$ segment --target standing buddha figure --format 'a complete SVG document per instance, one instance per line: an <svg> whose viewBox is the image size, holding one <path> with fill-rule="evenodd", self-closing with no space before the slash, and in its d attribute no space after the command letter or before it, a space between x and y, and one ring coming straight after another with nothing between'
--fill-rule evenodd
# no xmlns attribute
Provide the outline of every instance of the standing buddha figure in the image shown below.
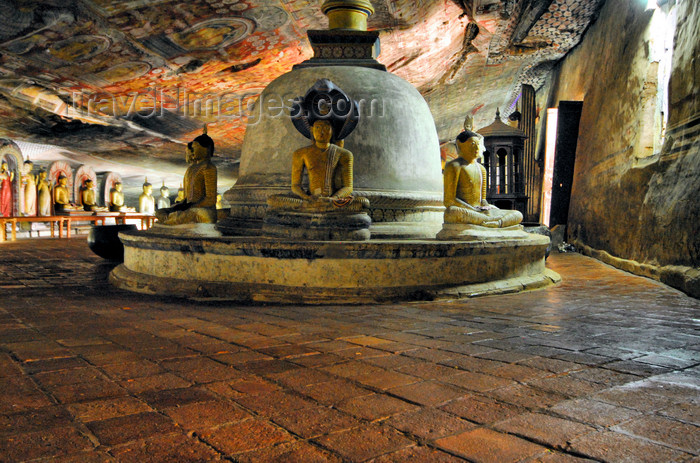
<svg viewBox="0 0 700 463"><path fill-rule="evenodd" d="M35 216L37 213L37 191L36 176L32 173L33 167L33 163L28 160L23 163L23 173L21 177L21 182L24 198L24 216Z"/></svg>
<svg viewBox="0 0 700 463"><path fill-rule="evenodd" d="M4 217L10 217L12 214L12 204L13 200L12 189L12 183L14 179L14 172L10 172L7 161L3 161L0 165L0 214Z"/></svg>
<svg viewBox="0 0 700 463"><path fill-rule="evenodd" d="M37 211L39 216L51 216L51 196L50 187L47 178L47 173L43 168L39 173L36 188L37 201L38 211Z"/></svg>

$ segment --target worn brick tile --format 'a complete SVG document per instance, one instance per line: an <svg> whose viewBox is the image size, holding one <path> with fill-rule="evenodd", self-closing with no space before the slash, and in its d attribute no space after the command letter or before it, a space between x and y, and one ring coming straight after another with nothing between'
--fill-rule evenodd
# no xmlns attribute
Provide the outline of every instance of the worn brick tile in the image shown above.
<svg viewBox="0 0 700 463"><path fill-rule="evenodd" d="M80 421L86 422L103 420L133 414L152 411L150 407L140 400L130 397L121 397L88 402L67 405L67 409Z"/></svg>
<svg viewBox="0 0 700 463"><path fill-rule="evenodd" d="M373 391L358 386L347 380L342 379L327 382L309 385L299 389L299 392L325 405L336 405L346 399L350 398L371 395Z"/></svg>
<svg viewBox="0 0 700 463"><path fill-rule="evenodd" d="M425 348L421 347L407 351L404 355L429 361L442 363L456 357L460 355L454 352L450 352L442 350Z"/></svg>
<svg viewBox="0 0 700 463"><path fill-rule="evenodd" d="M170 419L157 413L151 412L146 412L97 421L90 422L86 425L97 438L102 445L112 446L125 443L133 440L146 438L158 434L167 434L177 431L177 428Z"/></svg>
<svg viewBox="0 0 700 463"><path fill-rule="evenodd" d="M615 426L612 430L641 437L673 447L691 453L700 453L700 427L659 416L651 416L645 415L633 419L629 421Z"/></svg>
<svg viewBox="0 0 700 463"><path fill-rule="evenodd" d="M185 405L175 408L169 408L165 412L171 419L183 428L187 430L194 430L200 432L205 429L239 421L251 417L252 415L228 402L220 401L209 401L211 402L196 403Z"/></svg>
<svg viewBox="0 0 700 463"><path fill-rule="evenodd" d="M298 396L282 391L275 391L254 395L244 395L234 399L237 402L243 406L265 416L271 416L274 414L282 412L290 412L304 408L312 407L313 403Z"/></svg>
<svg viewBox="0 0 700 463"><path fill-rule="evenodd" d="M409 433L422 439L433 440L466 431L475 427L475 425L469 422L440 410L432 408L423 408L417 411L395 415L388 419L385 423L402 431Z"/></svg>
<svg viewBox="0 0 700 463"><path fill-rule="evenodd" d="M101 380L106 380L105 376L97 369L91 367L77 368L65 370L60 370L37 373L31 376L35 380L45 388L49 388L59 386Z"/></svg>
<svg viewBox="0 0 700 463"><path fill-rule="evenodd" d="M60 426L68 426L71 420L71 416L64 406L50 406L43 408L33 409L29 411L7 415L0 415L0 436L12 434L26 433L43 430Z"/></svg>
<svg viewBox="0 0 700 463"><path fill-rule="evenodd" d="M23 362L22 367L27 373L32 374L41 372L52 371L90 366L86 361L78 357L65 357L59 358Z"/></svg>
<svg viewBox="0 0 700 463"><path fill-rule="evenodd" d="M205 385L206 388L222 396L231 398L235 397L239 397L244 394L253 395L280 390L280 386L273 383L251 375L249 377L228 381L209 383Z"/></svg>
<svg viewBox="0 0 700 463"><path fill-rule="evenodd" d="M559 394L563 396L572 397L576 397L587 396L606 388L604 384L594 383L580 379L564 374L559 376L532 380L528 382L528 385L542 390Z"/></svg>
<svg viewBox="0 0 700 463"><path fill-rule="evenodd" d="M225 365L205 357L189 357L191 358L167 360L160 363L161 367L171 371L177 375L190 381L197 383L204 383L216 381L230 380L243 377L245 374L231 366Z"/></svg>
<svg viewBox="0 0 700 463"><path fill-rule="evenodd" d="M409 375L419 377L423 379L440 379L460 372L461 371L454 367L448 367L427 362L422 362L422 363L410 366L400 367L398 371Z"/></svg>
<svg viewBox="0 0 700 463"><path fill-rule="evenodd" d="M632 360L622 360L624 361L619 361L608 363L603 366L604 368L624 373L632 374L643 377L650 377L650 376L663 374L672 370L670 368L639 362Z"/></svg>
<svg viewBox="0 0 700 463"><path fill-rule="evenodd" d="M501 431L520 436L547 446L561 449L565 449L568 442L577 437L587 433L594 432L595 428L571 421L550 416L538 413L527 413L495 424L495 429Z"/></svg>
<svg viewBox="0 0 700 463"><path fill-rule="evenodd" d="M389 392L394 395L401 397L409 401L425 405L436 405L465 396L467 393L462 389L435 381L426 381L390 389Z"/></svg>
<svg viewBox="0 0 700 463"><path fill-rule="evenodd" d="M272 357L250 350L245 349L237 352L211 355L211 358L219 362L231 365L235 365L255 361L272 360Z"/></svg>
<svg viewBox="0 0 700 463"><path fill-rule="evenodd" d="M26 362L32 362L40 360L51 360L59 358L66 358L72 355L71 351L65 348L59 344L49 340L44 340L10 343L4 343L5 348L16 356L20 360Z"/></svg>
<svg viewBox="0 0 700 463"><path fill-rule="evenodd" d="M206 445L191 437L177 433L164 436L159 436L113 448L111 452L119 462L128 463L158 463L162 462L195 463L221 460L220 455Z"/></svg>
<svg viewBox="0 0 700 463"><path fill-rule="evenodd" d="M449 452L454 453L475 462L484 462L503 463L516 462L544 451L545 448L514 436L497 432L483 428L479 428L435 441L435 445Z"/></svg>
<svg viewBox="0 0 700 463"><path fill-rule="evenodd" d="M341 458L307 442L303 441L295 441L288 443L286 442L275 446L236 455L236 460L241 463L278 463L282 462L289 463L341 463Z"/></svg>
<svg viewBox="0 0 700 463"><path fill-rule="evenodd" d="M282 384L287 387L295 389L305 386L330 381L338 378L335 376L320 370L310 369L301 369L270 375L270 379Z"/></svg>
<svg viewBox="0 0 700 463"><path fill-rule="evenodd" d="M254 361L236 365L236 367L244 372L254 374L260 376L266 376L278 373L280 373L292 370L297 370L301 368L300 366L285 360L263 360L261 361Z"/></svg>
<svg viewBox="0 0 700 463"><path fill-rule="evenodd" d="M282 427L295 434L307 439L360 426L361 422L352 417L331 408L319 406L315 406L294 411L291 413L284 412L273 415L273 421Z"/></svg>
<svg viewBox="0 0 700 463"><path fill-rule="evenodd" d="M147 360L143 360L138 362L133 362L122 364L116 364L106 365L102 367L102 370L110 377L117 380L124 380L143 377L156 375L164 373L164 369L155 363Z"/></svg>
<svg viewBox="0 0 700 463"><path fill-rule="evenodd" d="M0 414L11 414L38 408L47 407L53 405L53 402L40 391L33 391L28 392L3 393L0 402Z"/></svg>
<svg viewBox="0 0 700 463"><path fill-rule="evenodd" d="M450 376L439 378L440 382L451 384L456 386L474 391L481 392L487 391L514 384L512 380L473 372L462 372Z"/></svg>
<svg viewBox="0 0 700 463"><path fill-rule="evenodd" d="M218 450L228 455L235 455L244 452L248 452L253 450L266 448L283 442L287 442L293 440L292 436L283 430L275 426L269 422L257 419L250 419L227 425L214 429L203 432L201 438Z"/></svg>
<svg viewBox="0 0 700 463"><path fill-rule="evenodd" d="M421 380L420 378L405 374L391 371L381 370L381 371L359 375L355 379L359 382L365 385L384 390L400 386L416 383Z"/></svg>
<svg viewBox="0 0 700 463"><path fill-rule="evenodd" d="M591 397L595 399L612 404L630 408L644 412L648 412L670 407L677 402L675 399L647 392L642 391L637 387L617 387L619 388L607 389Z"/></svg>
<svg viewBox="0 0 700 463"><path fill-rule="evenodd" d="M417 410L418 407L402 400L383 394L373 394L368 396L362 396L351 398L341 402L337 406L338 409L357 417L372 421L386 418L392 415L409 411Z"/></svg>
<svg viewBox="0 0 700 463"><path fill-rule="evenodd" d="M141 398L152 407L159 410L195 403L211 401L216 399L214 395L205 389L196 387L191 387L187 388L173 389L147 392L141 394Z"/></svg>
<svg viewBox="0 0 700 463"><path fill-rule="evenodd" d="M474 355L481 358L509 363L521 363L526 360L536 357L535 355L527 353L514 351L494 350L487 352Z"/></svg>
<svg viewBox="0 0 700 463"><path fill-rule="evenodd" d="M594 459L605 461L644 463L652 463L676 461L689 456L683 452L675 450L643 440L610 431L604 431L585 435L572 441L571 450L581 455L585 455Z"/></svg>
<svg viewBox="0 0 700 463"><path fill-rule="evenodd" d="M10 462L16 462L41 458L53 458L93 448L92 442L74 427L68 426L21 434L7 436L0 439L0 460Z"/></svg>
<svg viewBox="0 0 700 463"><path fill-rule="evenodd" d="M261 349L259 350L262 354L279 359L297 357L320 353L306 346L290 344Z"/></svg>
<svg viewBox="0 0 700 463"><path fill-rule="evenodd" d="M314 439L319 444L337 453L350 462L359 462L413 445L413 443L391 428L373 425L369 425L343 432L327 435Z"/></svg>
<svg viewBox="0 0 700 463"><path fill-rule="evenodd" d="M439 408L474 422L482 424L487 424L506 419L522 413L524 409L514 405L503 403L487 397L471 395L450 402L440 407Z"/></svg>
<svg viewBox="0 0 700 463"><path fill-rule="evenodd" d="M588 368L572 372L571 376L591 382L599 383L607 387L617 386L636 381L641 379L639 376L621 373L602 368Z"/></svg>
<svg viewBox="0 0 700 463"><path fill-rule="evenodd" d="M289 359L289 361L299 366L312 368L315 367L320 367L337 364L338 363L347 361L346 358L336 355L333 353L320 353L322 354L317 354L293 358Z"/></svg>
<svg viewBox="0 0 700 463"><path fill-rule="evenodd" d="M114 463L117 461L110 455L104 452L92 450L93 451L84 451L77 453L71 453L70 455L60 456L54 456L37 460L34 461L37 463Z"/></svg>
<svg viewBox="0 0 700 463"><path fill-rule="evenodd" d="M130 392L136 394L152 391L156 391L168 389L173 389L189 387L192 383L171 373L164 373L151 376L140 377L121 381L117 384L119 384Z"/></svg>
<svg viewBox="0 0 700 463"><path fill-rule="evenodd" d="M355 345L349 348L332 352L333 354L344 358L356 360L378 357L386 356L390 354L385 351L379 349Z"/></svg>
<svg viewBox="0 0 700 463"><path fill-rule="evenodd" d="M411 369L411 368L426 364L424 360L401 355L388 355L386 356L363 359L364 362L374 366L389 370Z"/></svg>
<svg viewBox="0 0 700 463"><path fill-rule="evenodd" d="M143 359L137 354L127 350L116 350L111 352L92 354L83 354L83 357L92 364L98 366L103 366L120 363L118 364L133 362L137 362Z"/></svg>
<svg viewBox="0 0 700 463"><path fill-rule="evenodd" d="M547 449L542 453L523 460L523 463L593 463L596 461L586 458L582 458L559 452Z"/></svg>
<svg viewBox="0 0 700 463"><path fill-rule="evenodd" d="M608 427L628 420L634 416L638 416L640 412L629 408L617 406L595 400L585 398L561 402L550 409L551 412L585 423L604 427Z"/></svg>
<svg viewBox="0 0 700 463"><path fill-rule="evenodd" d="M565 400L566 397L555 392L546 391L524 385L518 384L519 385L509 386L487 392L484 394L499 400L520 406L536 409L539 408L547 408Z"/></svg>
<svg viewBox="0 0 700 463"><path fill-rule="evenodd" d="M700 405L693 403L688 403L684 402L682 403L674 404L673 406L656 412L661 415L670 417L688 423L700 426Z"/></svg>
<svg viewBox="0 0 700 463"><path fill-rule="evenodd" d="M369 463L402 463L406 462L417 463L456 463L463 462L464 460L432 448L421 446L409 447L369 460Z"/></svg>
<svg viewBox="0 0 700 463"><path fill-rule="evenodd" d="M66 404L89 401L104 398L118 397L127 395L127 391L112 382L103 380L101 381L94 381L67 385L54 387L50 390L52 395L60 402Z"/></svg>
<svg viewBox="0 0 700 463"><path fill-rule="evenodd" d="M529 381L547 376L547 373L538 369L516 364L500 364L499 366L491 367L486 373L504 378L522 382Z"/></svg>
<svg viewBox="0 0 700 463"><path fill-rule="evenodd" d="M579 370L586 367L576 363L545 357L534 357L518 362L518 364L545 371L555 373L563 373L569 371Z"/></svg>

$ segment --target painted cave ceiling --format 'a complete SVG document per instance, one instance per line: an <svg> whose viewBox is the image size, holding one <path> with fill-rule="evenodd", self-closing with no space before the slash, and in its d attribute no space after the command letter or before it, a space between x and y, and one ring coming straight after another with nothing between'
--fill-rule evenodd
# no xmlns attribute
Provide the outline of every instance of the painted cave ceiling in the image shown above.
<svg viewBox="0 0 700 463"><path fill-rule="evenodd" d="M59 146L71 153L146 169L181 172L184 165L183 144L199 134L204 123L209 122L209 134L215 139L222 180L233 180L245 130L245 108L274 79L313 54L305 35L308 29L327 29L327 20L320 10L321 0L50 0L42 1L0 0L0 137ZM603 0L372 0L377 12L370 19L368 28L380 31L382 53L377 60L418 88L430 104L441 141L455 138L467 113L474 115L476 128L492 122L497 105L506 116L513 108L523 82L540 88L554 63L574 47L598 12ZM221 108L209 106L210 112L193 102L206 94L222 99Z"/></svg>

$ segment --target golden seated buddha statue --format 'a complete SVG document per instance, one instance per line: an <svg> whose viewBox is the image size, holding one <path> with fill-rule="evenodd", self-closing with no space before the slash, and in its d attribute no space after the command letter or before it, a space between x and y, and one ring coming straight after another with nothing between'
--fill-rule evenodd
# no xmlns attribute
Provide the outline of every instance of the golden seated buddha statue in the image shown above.
<svg viewBox="0 0 700 463"><path fill-rule="evenodd" d="M103 212L110 210L106 207L97 206L96 197L94 186L94 183L92 179L89 178L84 181L84 186L81 190L80 195L81 202L85 211Z"/></svg>
<svg viewBox="0 0 700 463"><path fill-rule="evenodd" d="M54 189L53 193L54 207L54 212L59 213L73 211L79 211L81 208L70 202L70 193L67 187L67 178L64 174L60 174L57 180L57 184Z"/></svg>
<svg viewBox="0 0 700 463"><path fill-rule="evenodd" d="M479 237L478 229L484 229L510 230L513 237L526 236L519 226L523 219L522 214L516 210L502 210L488 203L486 199L486 169L476 161L480 154L480 140L478 134L465 130L457 137L456 144L459 157L447 163L444 170L444 204L446 208L443 229L438 235L438 239L449 239L468 238L472 235ZM493 234L483 234L483 236L497 236ZM470 232L463 233L466 229Z"/></svg>
<svg viewBox="0 0 700 463"><path fill-rule="evenodd" d="M331 124L325 120L318 120L312 126L313 144L300 149L294 152L292 160L292 173L291 190L294 196L284 195L273 195L267 198L268 206L273 210L285 210L323 213L328 212L361 212L369 207L369 201L365 198L352 196L353 190L353 156L351 152L331 142L333 131ZM308 191L303 188L304 171L307 173L309 187Z"/></svg>
<svg viewBox="0 0 700 463"><path fill-rule="evenodd" d="M214 142L206 133L206 128L204 132L187 145L186 158L190 164L184 176L184 202L177 202L173 207L156 210L156 217L161 225L176 225L198 223L216 223L217 169L211 161L214 151Z"/></svg>

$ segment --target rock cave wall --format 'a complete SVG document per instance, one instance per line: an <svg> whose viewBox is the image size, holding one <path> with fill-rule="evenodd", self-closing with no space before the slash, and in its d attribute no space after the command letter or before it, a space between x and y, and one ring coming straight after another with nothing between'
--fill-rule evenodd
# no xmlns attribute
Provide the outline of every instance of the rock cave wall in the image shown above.
<svg viewBox="0 0 700 463"><path fill-rule="evenodd" d="M700 101L698 97L700 78L700 3L692 0L670 1L659 10L647 9L645 3L638 0L607 0L598 20L590 29L579 46L556 66L549 89L549 108L564 100L583 101L567 233L568 239L596 257L636 273L654 277L700 298ZM666 45L672 44L672 56L663 51L664 34ZM664 115L667 119L664 133Z"/></svg>

